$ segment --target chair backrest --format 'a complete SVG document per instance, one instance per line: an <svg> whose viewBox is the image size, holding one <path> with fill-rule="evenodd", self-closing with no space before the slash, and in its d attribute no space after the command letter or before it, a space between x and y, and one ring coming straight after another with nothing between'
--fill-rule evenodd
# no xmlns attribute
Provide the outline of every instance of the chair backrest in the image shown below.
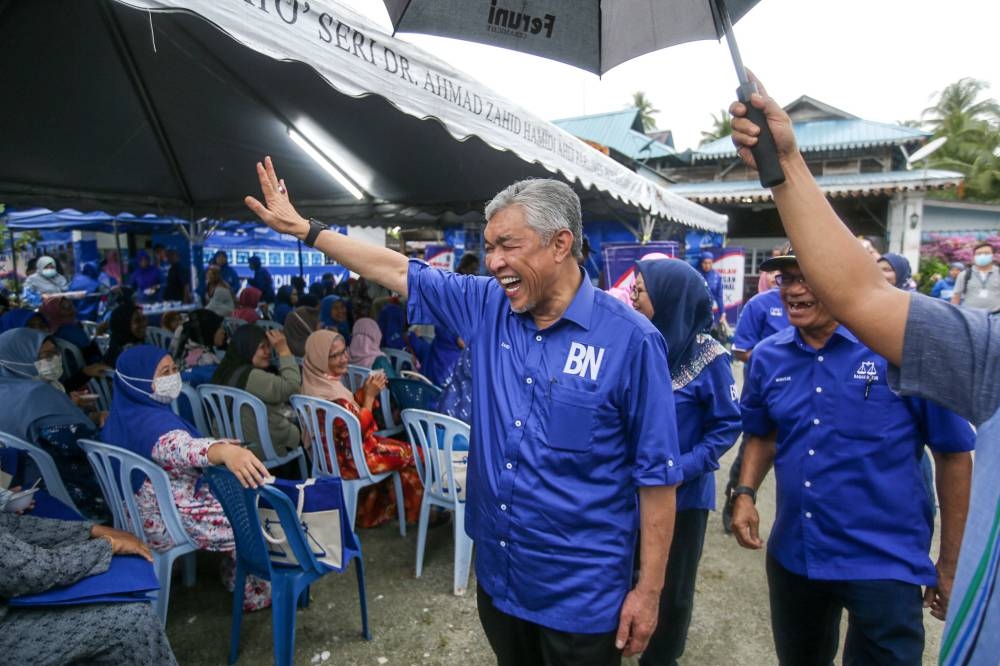
<svg viewBox="0 0 1000 666"><path fill-rule="evenodd" d="M169 350L174 335L168 330L160 327L148 326L146 334L146 343L159 347L165 350Z"/></svg>
<svg viewBox="0 0 1000 666"><path fill-rule="evenodd" d="M390 393L398 406L401 410L413 408L432 411L442 393L441 389L429 383L413 379L391 378L388 381Z"/></svg>
<svg viewBox="0 0 1000 666"><path fill-rule="evenodd" d="M421 381L431 385L435 385L429 378L422 374L418 372L409 370L404 370L399 373L400 377L404 379L411 379Z"/></svg>
<svg viewBox="0 0 1000 666"><path fill-rule="evenodd" d="M383 421L385 428L377 433L384 436L392 436L402 431L401 424L396 423L393 416L389 391L387 387L380 392L379 401ZM371 372L370 368L349 364L342 381L353 394L360 389Z"/></svg>
<svg viewBox="0 0 1000 666"><path fill-rule="evenodd" d="M102 355L107 353L110 345L110 337L107 333L103 335L98 335L93 338L94 342L98 347Z"/></svg>
<svg viewBox="0 0 1000 666"><path fill-rule="evenodd" d="M179 416L185 417L188 413L184 411L185 403L190 412L192 424L203 437L209 437L213 435L205 417L205 410L200 396L197 390L191 385L186 382L182 384L180 396L171 403L171 408L173 412Z"/></svg>
<svg viewBox="0 0 1000 666"><path fill-rule="evenodd" d="M91 378L88 383L90 390L98 396L97 407L98 411L109 411L113 396L113 384L114 370L108 370L98 376Z"/></svg>
<svg viewBox="0 0 1000 666"><path fill-rule="evenodd" d="M426 492L441 496L457 498L462 490L456 480L454 465L455 454L463 452L464 448L456 448L456 438L462 436L468 443L470 435L470 427L462 421L446 415L419 409L404 409L401 416L414 452L415 463Z"/></svg>
<svg viewBox="0 0 1000 666"><path fill-rule="evenodd" d="M77 346L67 341L57 337L50 338L61 352L64 368L64 376L70 377L79 372L86 366L81 350Z"/></svg>
<svg viewBox="0 0 1000 666"><path fill-rule="evenodd" d="M30 457L37 467L41 475L47 491L52 497L58 500L79 514L80 512L71 498L62 480L53 458L50 454L34 444L8 433L0 431L0 445L7 447L24 451Z"/></svg>
<svg viewBox="0 0 1000 666"><path fill-rule="evenodd" d="M344 376L343 381L349 390L353 393L359 390L370 373L372 369L362 366L349 364L346 372Z"/></svg>
<svg viewBox="0 0 1000 666"><path fill-rule="evenodd" d="M224 327L228 336L231 337L237 328L247 324L245 320L233 317L225 317L223 324Z"/></svg>
<svg viewBox="0 0 1000 666"><path fill-rule="evenodd" d="M212 384L203 384L197 388L205 413L207 426L217 437L248 441L247 435L244 431L242 417L245 408L251 412L256 424L259 445L264 454L264 465L278 458L272 443L268 423L267 407L261 399L242 389Z"/></svg>
<svg viewBox="0 0 1000 666"><path fill-rule="evenodd" d="M148 479L152 484L159 512L168 535L175 546L196 547L182 525L173 497L167 473L155 463L126 449L110 444L87 439L80 439L79 444L86 453L114 517L114 526L132 533L142 540L146 541L142 517L139 511L133 486L133 480L139 478Z"/></svg>
<svg viewBox="0 0 1000 666"><path fill-rule="evenodd" d="M237 556L247 572L267 580L272 579L272 565L260 523L257 507L259 498L264 498L277 514L283 531L302 569L321 573L326 571L318 562L308 544L295 510L289 498L280 491L267 485L255 489L251 488L244 489L233 473L223 466L216 466L205 470L213 495L220 503L233 529Z"/></svg>
<svg viewBox="0 0 1000 666"><path fill-rule="evenodd" d="M342 421L347 429L351 454L360 479L370 479L371 473L367 466L364 451L361 426L358 418L348 410L333 402L305 395L298 394L291 396L290 401L297 414L302 428L308 433L313 446L312 465L312 476L341 476L336 452L335 433L336 421ZM324 432L327 437L321 437Z"/></svg>
<svg viewBox="0 0 1000 666"><path fill-rule="evenodd" d="M81 320L79 323L88 337L93 338L97 335L97 330L100 325L96 322L88 320Z"/></svg>
<svg viewBox="0 0 1000 666"><path fill-rule="evenodd" d="M404 370L416 370L416 364L412 354L405 350L390 348L381 348L381 352L389 359L393 369L397 374Z"/></svg>
<svg viewBox="0 0 1000 666"><path fill-rule="evenodd" d="M266 331L270 330L283 331L283 326L279 323L275 321L271 320L259 319L254 325L265 330Z"/></svg>

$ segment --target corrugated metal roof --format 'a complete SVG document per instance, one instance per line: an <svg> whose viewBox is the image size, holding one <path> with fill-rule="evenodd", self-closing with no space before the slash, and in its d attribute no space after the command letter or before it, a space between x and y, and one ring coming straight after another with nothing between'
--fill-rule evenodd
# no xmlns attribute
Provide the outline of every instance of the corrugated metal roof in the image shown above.
<svg viewBox="0 0 1000 666"><path fill-rule="evenodd" d="M843 198L883 194L888 196L897 192L956 188L964 176L959 172L921 169L910 171L900 171L824 176L817 177L816 182L829 198ZM748 181L712 181L696 183L683 183L667 187L669 191L701 204L722 203L754 203L772 201L771 191L760 186L758 180Z"/></svg>
<svg viewBox="0 0 1000 666"><path fill-rule="evenodd" d="M931 132L905 126L875 122L862 119L833 119L795 123L793 126L800 151L804 153L826 150L842 150L884 145L897 145L920 141L931 136ZM738 157L730 137L723 137L698 148L691 153L693 162Z"/></svg>
<svg viewBox="0 0 1000 666"><path fill-rule="evenodd" d="M589 140L611 148L634 160L646 160L674 156L676 152L664 144L652 139L636 129L641 127L638 118L639 111L635 108L629 108L625 110L551 121L556 125L578 138Z"/></svg>

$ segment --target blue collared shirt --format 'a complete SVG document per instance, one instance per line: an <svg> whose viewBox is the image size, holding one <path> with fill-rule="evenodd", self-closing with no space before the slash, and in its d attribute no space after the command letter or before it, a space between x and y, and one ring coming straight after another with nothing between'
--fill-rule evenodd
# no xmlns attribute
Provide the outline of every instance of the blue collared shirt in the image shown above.
<svg viewBox="0 0 1000 666"><path fill-rule="evenodd" d="M719 459L735 442L741 431L740 411L737 401L737 393L729 355L724 354L715 358L689 383L674 391L678 433L684 482L677 490L676 511L691 509L714 509L716 500L714 471L719 468Z"/></svg>
<svg viewBox="0 0 1000 666"><path fill-rule="evenodd" d="M472 353L473 398L465 530L477 542L476 577L500 611L556 630L580 633L605 633L617 628L621 605L631 586L632 563L638 519L637 491L640 486L675 485L682 480L675 415L664 340L651 323L620 301L596 289L585 278L560 321L540 331L529 314L515 314L496 279L449 273L412 261L408 274L409 321L445 326L466 340Z"/></svg>
<svg viewBox="0 0 1000 666"><path fill-rule="evenodd" d="M708 271L707 273L703 272L698 268L699 272L705 280L711 294L714 303L717 309L714 313L716 322L723 317L725 313L724 294L723 284L721 275L713 269Z"/></svg>
<svg viewBox="0 0 1000 666"><path fill-rule="evenodd" d="M778 289L774 288L760 293L751 298L744 306L737 324L732 344L735 351L750 351L763 339L788 327L789 323Z"/></svg>
<svg viewBox="0 0 1000 666"><path fill-rule="evenodd" d="M890 579L922 585L935 585L936 571L929 557L933 521L931 505L921 477L919 461L925 443L938 452L971 451L975 445L971 425L953 413L925 400L899 397L887 385L887 363L841 325L820 351L808 346L792 326L758 343L750 360L741 403L745 434L765 436L777 429L776 457L777 513L768 544L769 553L788 571L816 580L855 580Z"/></svg>

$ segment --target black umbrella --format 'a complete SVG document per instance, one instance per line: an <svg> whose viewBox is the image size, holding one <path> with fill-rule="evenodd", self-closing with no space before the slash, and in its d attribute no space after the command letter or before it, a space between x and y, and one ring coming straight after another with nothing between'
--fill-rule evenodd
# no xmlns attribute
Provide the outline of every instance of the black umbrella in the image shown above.
<svg viewBox="0 0 1000 666"><path fill-rule="evenodd" d="M748 104L750 96L757 89L746 73L732 31L732 22L746 14L760 0L555 0L383 0L395 30L430 34L467 40L514 50L566 63L599 75L628 60L659 49L686 42L726 37L739 79L738 99L748 105L750 119L761 128L761 136L753 151L762 185L770 188L785 181L778 161L774 144L762 112Z"/></svg>

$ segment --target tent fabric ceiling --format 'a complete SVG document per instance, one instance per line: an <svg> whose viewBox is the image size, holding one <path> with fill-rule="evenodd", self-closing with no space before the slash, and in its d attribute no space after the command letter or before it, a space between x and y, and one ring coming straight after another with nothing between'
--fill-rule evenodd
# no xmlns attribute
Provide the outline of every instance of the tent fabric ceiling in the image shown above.
<svg viewBox="0 0 1000 666"><path fill-rule="evenodd" d="M264 155L272 155L302 213L358 223L405 221L416 217L400 213L410 209L458 214L481 210L483 202L509 183L527 177L551 177L553 173L573 184L584 200L585 214L635 216L640 210L702 228L724 229L726 219L647 182L600 154L575 156L580 165L511 138L509 147L496 138L504 133L474 117L472 130L464 129L455 118L454 103L429 95L439 102L431 111L416 113L409 98L423 91L419 83L388 85L355 72L330 82L345 51L329 45L296 58L274 59L290 3L267 3L274 15L263 16L257 3L165 2L156 0L34 0L0 5L0 31L6 36L0 75L9 103L0 106L0 126L6 128L0 145L0 202L177 215L188 219L249 217L243 196L258 191L253 165ZM390 49L398 64L407 53L414 64L422 58L465 86L466 93L478 87L416 48L379 32L334 2L311 2L310 32L316 32L315 15L337 16L325 27L336 40L341 28L355 39L362 27L372 41L360 44L360 55ZM288 127L314 132L322 138L324 151L353 174L368 196L359 202L325 173L288 138ZM511 105L521 122L531 122L556 137L562 131ZM177 11L172 5L185 5L198 11ZM172 11L142 11L125 5ZM345 44L359 54L357 40ZM255 34L262 42L245 45Z"/></svg>

